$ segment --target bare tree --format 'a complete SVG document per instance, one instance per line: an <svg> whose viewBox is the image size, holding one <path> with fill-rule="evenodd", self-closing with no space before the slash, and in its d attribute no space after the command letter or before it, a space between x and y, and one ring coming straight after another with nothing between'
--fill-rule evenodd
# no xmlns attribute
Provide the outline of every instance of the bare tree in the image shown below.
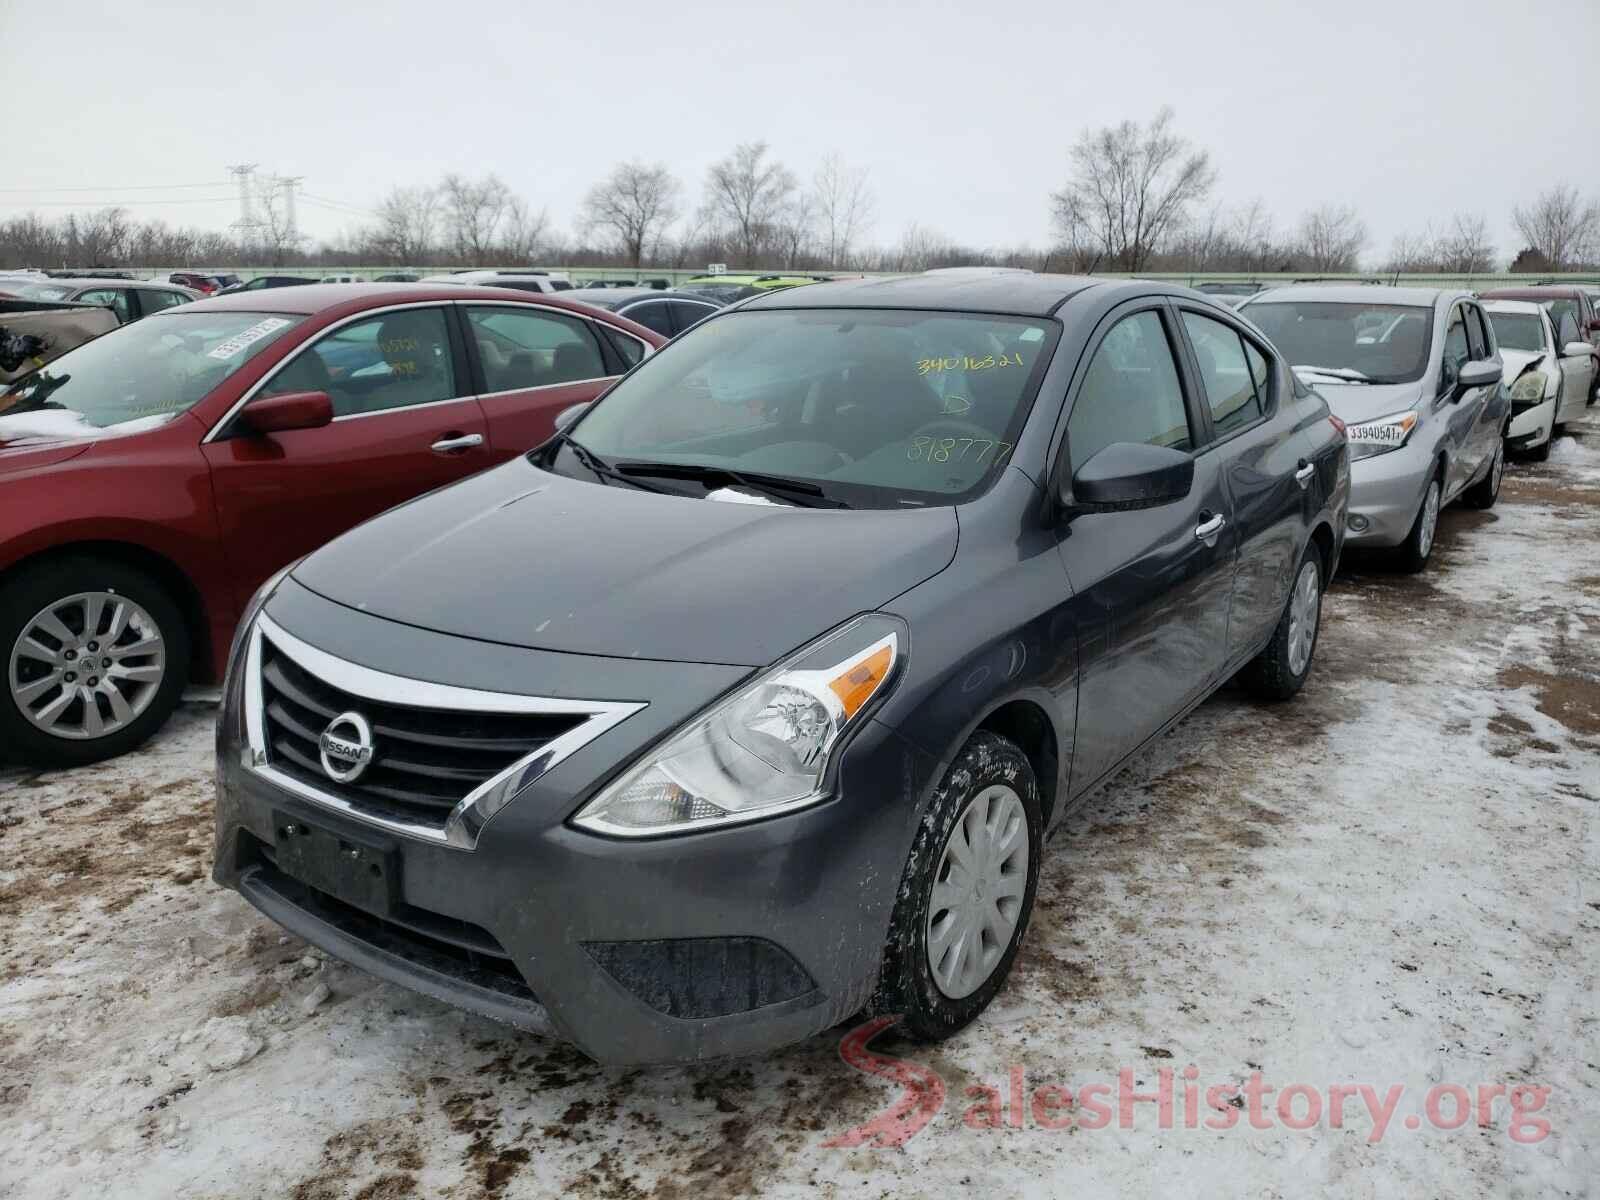
<svg viewBox="0 0 1600 1200"><path fill-rule="evenodd" d="M1437 238L1435 245L1435 258L1439 272L1457 274L1484 274L1492 269L1495 256L1495 246L1489 237L1487 221L1482 215L1457 213L1452 217L1449 228Z"/></svg>
<svg viewBox="0 0 1600 1200"><path fill-rule="evenodd" d="M634 269L641 267L646 252L659 241L665 230L677 217L681 185L664 164L646 165L636 161L618 164L605 179L591 188L583 200L582 219L586 229L599 232L612 241Z"/></svg>
<svg viewBox="0 0 1600 1200"><path fill-rule="evenodd" d="M543 209L535 213L521 197L510 196L506 202L500 242L502 252L508 262L532 262L549 226L548 212Z"/></svg>
<svg viewBox="0 0 1600 1200"><path fill-rule="evenodd" d="M795 175L779 162L768 158L768 147L765 141L739 144L731 154L711 167L706 182L706 205L714 217L729 226L735 248L746 265L755 265L758 255L775 230L797 187Z"/></svg>
<svg viewBox="0 0 1600 1200"><path fill-rule="evenodd" d="M440 189L446 227L455 253L462 261L478 265L486 264L492 254L500 224L512 197L508 186L492 173L479 180L471 180L451 172L443 177Z"/></svg>
<svg viewBox="0 0 1600 1200"><path fill-rule="evenodd" d="M1072 175L1064 189L1052 195L1054 223L1064 242L1087 233L1096 240L1109 263L1119 270L1140 271L1168 234L1184 224L1191 206L1205 201L1216 179L1206 151L1191 149L1190 143L1173 132L1174 111L1164 107L1145 128L1131 121L1081 134L1071 151Z"/></svg>
<svg viewBox="0 0 1600 1200"><path fill-rule="evenodd" d="M834 268L848 267L851 249L870 227L875 216L875 198L869 188L867 169L844 166L837 154L830 154L822 162L813 179L812 203L817 213L825 265Z"/></svg>
<svg viewBox="0 0 1600 1200"><path fill-rule="evenodd" d="M797 196L780 217L774 232L786 269L794 270L801 265L801 260L811 254L816 234L817 218L814 199L811 195L802 193Z"/></svg>
<svg viewBox="0 0 1600 1200"><path fill-rule="evenodd" d="M1300 223L1297 250L1305 268L1323 273L1341 273L1355 271L1360 253L1369 239L1366 227L1353 207L1327 205L1304 214Z"/></svg>
<svg viewBox="0 0 1600 1200"><path fill-rule="evenodd" d="M1557 271L1577 262L1597 247L1593 244L1600 239L1600 207L1592 203L1585 205L1575 187L1563 184L1543 192L1529 208L1513 208L1513 221L1529 248L1536 249Z"/></svg>
<svg viewBox="0 0 1600 1200"><path fill-rule="evenodd" d="M439 213L440 198L437 190L429 187L396 187L387 194L378 206L378 225L370 236L372 245L379 255L398 264L419 264L427 261L435 245L435 231Z"/></svg>
<svg viewBox="0 0 1600 1200"><path fill-rule="evenodd" d="M285 191L289 185L279 178L268 176L255 191L255 210L259 225L262 251L269 255L273 265L282 265L288 256L298 250L305 239L296 228L292 202Z"/></svg>
<svg viewBox="0 0 1600 1200"><path fill-rule="evenodd" d="M119 263L126 259L132 224L126 209L115 207L106 207L83 216L69 213L64 222L65 252L76 261L86 266Z"/></svg>

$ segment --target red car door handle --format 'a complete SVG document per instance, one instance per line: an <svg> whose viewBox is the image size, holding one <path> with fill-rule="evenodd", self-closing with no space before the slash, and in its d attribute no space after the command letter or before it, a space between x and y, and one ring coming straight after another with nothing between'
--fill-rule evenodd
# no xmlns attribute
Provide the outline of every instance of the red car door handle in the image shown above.
<svg viewBox="0 0 1600 1200"><path fill-rule="evenodd" d="M484 437L480 434L462 434L458 432L452 431L433 443L431 449L434 453L445 454L451 454L481 446L484 442Z"/></svg>

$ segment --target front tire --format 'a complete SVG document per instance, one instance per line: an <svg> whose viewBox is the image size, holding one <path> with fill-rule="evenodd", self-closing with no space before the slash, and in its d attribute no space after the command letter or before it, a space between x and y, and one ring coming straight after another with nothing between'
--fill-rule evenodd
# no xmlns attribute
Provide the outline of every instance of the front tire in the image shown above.
<svg viewBox="0 0 1600 1200"><path fill-rule="evenodd" d="M1439 513L1442 503L1442 472L1436 472L1428 484L1417 516L1405 540L1397 550L1397 564L1402 573L1420 573L1426 566L1434 545Z"/></svg>
<svg viewBox="0 0 1600 1200"><path fill-rule="evenodd" d="M1320 628L1321 600L1324 586L1322 558L1314 543L1308 547L1295 576L1284 612L1269 644L1241 673L1241 681L1249 692L1258 698L1271 701L1286 701L1300 690L1310 672Z"/></svg>
<svg viewBox="0 0 1600 1200"><path fill-rule="evenodd" d="M966 743L944 776L920 822L900 884L872 1008L879 1013L900 1015L903 1031L918 1040L941 1041L962 1029L989 1005L1006 980L1027 927L1036 892L1042 846L1043 823L1037 781L1028 758L1014 742L982 730Z"/></svg>
<svg viewBox="0 0 1600 1200"><path fill-rule="evenodd" d="M1482 480L1475 484L1466 491L1463 498L1473 508L1486 510L1494 506L1498 498L1504 473L1505 462L1504 437L1497 442L1489 469Z"/></svg>
<svg viewBox="0 0 1600 1200"><path fill-rule="evenodd" d="M120 563L75 556L26 568L0 586L0 742L19 760L54 766L84 765L125 753L143 743L164 723L180 699L188 677L191 644L182 614L168 593L145 573Z"/></svg>

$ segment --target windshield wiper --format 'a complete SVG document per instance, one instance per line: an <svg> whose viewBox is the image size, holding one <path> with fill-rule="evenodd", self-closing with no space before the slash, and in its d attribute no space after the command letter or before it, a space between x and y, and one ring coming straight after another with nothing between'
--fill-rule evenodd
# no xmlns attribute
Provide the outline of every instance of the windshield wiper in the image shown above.
<svg viewBox="0 0 1600 1200"><path fill-rule="evenodd" d="M615 480L633 487L662 494L683 495L678 490L655 486L620 472L600 456L572 437L567 431L559 432L550 440L554 443L566 445L583 467L602 479L608 481Z"/></svg>
<svg viewBox="0 0 1600 1200"><path fill-rule="evenodd" d="M1358 370L1350 368L1331 368L1301 364L1296 364L1293 369L1351 383L1369 384L1375 382L1370 377Z"/></svg>
<svg viewBox="0 0 1600 1200"><path fill-rule="evenodd" d="M844 502L829 496L820 485L809 481L784 476L745 472L708 464L687 464L643 461L617 462L614 469L625 477L646 476L692 480L709 484L718 482L743 487L797 506L808 507L849 507Z"/></svg>

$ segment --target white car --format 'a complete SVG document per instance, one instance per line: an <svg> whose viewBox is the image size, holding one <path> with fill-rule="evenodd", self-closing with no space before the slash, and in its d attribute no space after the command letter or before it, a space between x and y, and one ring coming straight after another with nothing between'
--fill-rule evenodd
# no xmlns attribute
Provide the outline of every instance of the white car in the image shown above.
<svg viewBox="0 0 1600 1200"><path fill-rule="evenodd" d="M1511 398L1513 415L1506 434L1507 450L1531 452L1536 461L1547 459L1556 427L1583 414L1594 373L1593 359L1585 345L1583 353L1563 353L1577 347L1560 347L1548 312L1537 301L1487 300L1483 303L1504 363L1503 379Z"/></svg>
<svg viewBox="0 0 1600 1200"><path fill-rule="evenodd" d="M547 293L573 290L573 285L567 272L550 272L527 270L471 270L426 276L420 281L433 284L456 284L470 286L493 286L533 292Z"/></svg>

